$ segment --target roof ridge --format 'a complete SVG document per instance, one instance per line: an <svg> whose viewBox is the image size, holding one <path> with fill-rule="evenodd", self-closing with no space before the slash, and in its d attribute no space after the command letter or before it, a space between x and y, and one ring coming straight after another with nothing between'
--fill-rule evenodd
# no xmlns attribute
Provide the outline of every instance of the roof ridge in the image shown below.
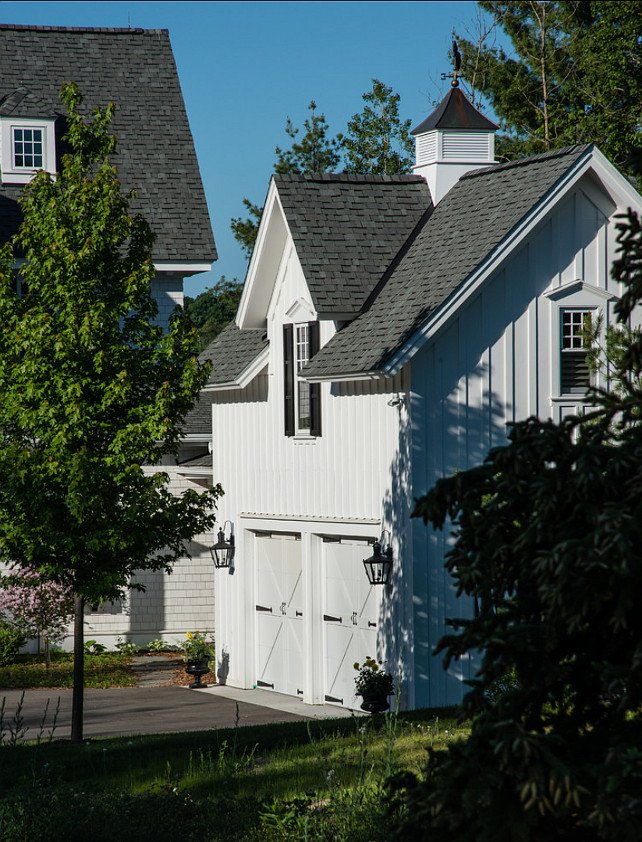
<svg viewBox="0 0 642 842"><path fill-rule="evenodd" d="M468 172L461 176L460 180L479 177L485 175L515 168L526 166L535 163L572 155L578 155L590 150L596 145L593 142L586 144L578 144L519 159L498 164L491 166L482 167Z"/></svg>
<svg viewBox="0 0 642 842"><path fill-rule="evenodd" d="M170 31L167 29L147 29L139 28L93 27L81 26L77 27L57 26L31 25L9 24L0 23L0 30L34 31L45 32L67 32L80 33L85 32L90 33L113 34L165 34Z"/></svg>
<svg viewBox="0 0 642 842"><path fill-rule="evenodd" d="M426 182L423 177L412 173L391 175L383 174L355 173L338 173L322 172L301 174L297 173L274 173L272 177L287 181L306 183L340 182L349 183L378 183L385 184Z"/></svg>

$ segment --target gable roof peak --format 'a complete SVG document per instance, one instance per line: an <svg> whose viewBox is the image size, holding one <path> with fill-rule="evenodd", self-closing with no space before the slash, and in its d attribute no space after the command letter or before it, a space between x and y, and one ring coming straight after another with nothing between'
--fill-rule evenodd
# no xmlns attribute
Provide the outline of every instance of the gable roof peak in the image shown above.
<svg viewBox="0 0 642 842"><path fill-rule="evenodd" d="M411 131L412 136L438 129L442 130L447 129L481 131L496 131L499 127L483 115L470 101L458 87L451 87L449 91L440 104L424 121Z"/></svg>

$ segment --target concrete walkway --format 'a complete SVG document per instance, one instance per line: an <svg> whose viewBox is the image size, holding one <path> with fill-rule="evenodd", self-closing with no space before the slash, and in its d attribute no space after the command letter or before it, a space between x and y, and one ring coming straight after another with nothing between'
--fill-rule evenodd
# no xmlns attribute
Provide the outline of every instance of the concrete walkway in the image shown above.
<svg viewBox="0 0 642 842"><path fill-rule="evenodd" d="M86 737L104 737L186 731L198 731L234 727L238 717L239 726L351 716L351 711L327 705L305 705L297 699L263 690L242 690L216 685L204 690L191 690L186 687L143 687L99 690L86 688L84 707L84 733ZM23 692L19 690L0 690L0 706L4 697L2 725L6 742L12 730L20 732L22 739L48 739L53 728L53 739L69 739L71 732L72 691L67 689L57 690L34 689Z"/></svg>

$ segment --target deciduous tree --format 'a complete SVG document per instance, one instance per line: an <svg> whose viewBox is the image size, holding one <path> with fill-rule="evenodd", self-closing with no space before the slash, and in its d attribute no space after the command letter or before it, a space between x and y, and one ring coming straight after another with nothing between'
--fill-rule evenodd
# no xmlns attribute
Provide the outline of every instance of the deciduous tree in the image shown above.
<svg viewBox="0 0 642 842"><path fill-rule="evenodd" d="M198 331L202 349L210 344L213 340L234 317L238 308L243 286L235 279L229 282L223 275L215 286L207 289L194 298L185 297L184 307Z"/></svg>
<svg viewBox="0 0 642 842"><path fill-rule="evenodd" d="M24 220L15 241L2 249L0 268L0 556L74 591L75 664L72 739L82 739L83 603L116 598L129 586L131 574L142 569L170 571L173 562L186 552L186 542L213 524L212 507L219 492L171 494L166 473L153 468L165 454L177 452L183 421L207 376L207 368L198 363L198 335L180 310L173 315L166 333L157 320L157 307L151 292L154 269L151 258L152 236L149 226L139 215L131 215L109 157L116 145L108 130L114 105L95 110L92 122L82 118L79 92L73 84L62 89L67 112L69 150L56 177L40 170L25 190L21 203ZM17 295L13 252L25 256L20 271L22 295Z"/></svg>
<svg viewBox="0 0 642 842"><path fill-rule="evenodd" d="M70 588L57 582L46 579L34 572L25 571L17 577L9 576L0 578L0 618L12 625L27 639L42 637L47 671L51 669L51 644L62 643L67 633L67 628L73 614L73 593Z"/></svg>

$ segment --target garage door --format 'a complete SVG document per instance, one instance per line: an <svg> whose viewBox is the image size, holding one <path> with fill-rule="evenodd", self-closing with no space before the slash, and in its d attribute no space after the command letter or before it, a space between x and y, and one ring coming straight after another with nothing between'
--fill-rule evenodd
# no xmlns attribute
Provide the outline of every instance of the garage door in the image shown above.
<svg viewBox="0 0 642 842"><path fill-rule="evenodd" d="M354 694L356 672L353 667L354 662L362 663L366 657L377 657L377 627L382 589L371 586L367 580L362 561L372 553L371 545L362 540L340 540L324 539L325 570L324 631L325 653L325 701L348 707L358 707L360 702Z"/></svg>
<svg viewBox="0 0 642 842"><path fill-rule="evenodd" d="M299 535L256 535L256 607L256 640L257 686L292 695L303 696L303 626L301 544Z"/></svg>

